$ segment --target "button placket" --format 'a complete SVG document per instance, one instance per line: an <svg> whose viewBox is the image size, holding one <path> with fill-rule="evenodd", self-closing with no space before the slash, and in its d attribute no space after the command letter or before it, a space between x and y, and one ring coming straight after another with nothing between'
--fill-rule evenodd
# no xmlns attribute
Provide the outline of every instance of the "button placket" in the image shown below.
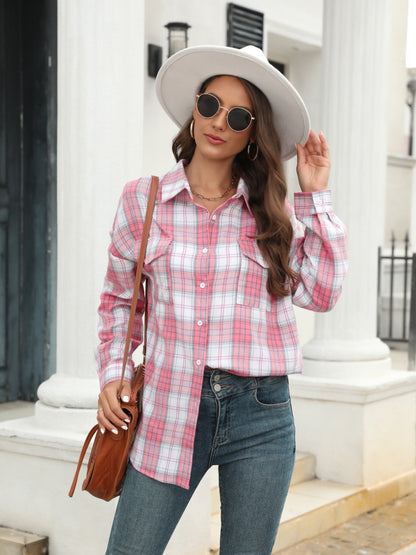
<svg viewBox="0 0 416 555"><path fill-rule="evenodd" d="M199 367L206 362L207 351L207 341L209 325L210 291L208 284L210 276L211 257L215 256L215 250L211 249L215 241L215 237L213 237L213 228L211 225L216 219L216 215L212 215L210 219L204 219L201 223L200 236L201 240L198 250L195 271L196 286L195 295L195 340L199 348L194 352L199 358L196 363Z"/></svg>

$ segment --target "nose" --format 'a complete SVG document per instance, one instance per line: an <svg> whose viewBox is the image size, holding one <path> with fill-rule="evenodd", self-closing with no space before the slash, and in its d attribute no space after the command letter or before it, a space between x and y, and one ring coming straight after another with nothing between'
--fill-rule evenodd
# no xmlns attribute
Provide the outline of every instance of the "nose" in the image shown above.
<svg viewBox="0 0 416 555"><path fill-rule="evenodd" d="M218 112L213 118L213 123L214 127L221 129L225 129L227 125L227 116L228 112L226 108L225 108L221 106Z"/></svg>

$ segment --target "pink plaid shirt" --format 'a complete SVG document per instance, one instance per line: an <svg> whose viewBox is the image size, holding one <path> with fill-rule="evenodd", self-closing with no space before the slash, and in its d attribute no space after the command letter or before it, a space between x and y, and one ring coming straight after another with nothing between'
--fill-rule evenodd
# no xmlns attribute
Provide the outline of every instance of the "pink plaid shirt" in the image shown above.
<svg viewBox="0 0 416 555"><path fill-rule="evenodd" d="M345 227L333 213L330 191L295 194L295 210L287 203L294 231L290 265L300 276L300 281L290 297L274 298L266 291L267 265L255 240L256 224L249 207L247 187L241 178L236 194L212 213L194 203L183 167L180 162L161 179L145 258L144 275L148 281L149 316L146 373L142 417L131 452L131 461L135 468L153 478L188 488L204 367L221 368L243 376L281 375L301 372L302 365L293 304L315 311L326 311L332 308L339 297L347 263ZM109 250L109 264L101 297L99 335L101 342L97 350L97 362L101 388L121 375L123 353L138 254L150 183L149 177L126 184L116 215ZM132 341L132 351L142 342L143 288L140 294ZM130 377L133 363L130 359L126 375Z"/></svg>

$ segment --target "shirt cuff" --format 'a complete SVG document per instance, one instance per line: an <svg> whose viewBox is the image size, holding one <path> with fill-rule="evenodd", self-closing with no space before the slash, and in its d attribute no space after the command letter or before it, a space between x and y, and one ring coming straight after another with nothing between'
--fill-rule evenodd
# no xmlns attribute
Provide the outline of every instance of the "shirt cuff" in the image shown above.
<svg viewBox="0 0 416 555"><path fill-rule="evenodd" d="M102 391L107 384L111 382L116 381L121 379L122 369L122 361L112 361L103 371L99 372L100 391ZM124 377L124 381L131 382L132 377L134 369L133 368L133 363L128 361L126 367Z"/></svg>
<svg viewBox="0 0 416 555"><path fill-rule="evenodd" d="M333 208L331 191L327 188L326 190L314 192L299 192L294 194L294 205L296 217L300 218L316 214L332 212Z"/></svg>

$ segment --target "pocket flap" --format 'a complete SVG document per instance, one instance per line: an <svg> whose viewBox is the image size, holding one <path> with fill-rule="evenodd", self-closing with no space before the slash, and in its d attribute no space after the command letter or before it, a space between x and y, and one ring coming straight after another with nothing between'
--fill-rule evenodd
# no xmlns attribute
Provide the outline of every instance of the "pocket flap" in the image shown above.
<svg viewBox="0 0 416 555"><path fill-rule="evenodd" d="M264 268L268 270L269 266L262 254L256 240L247 238L239 238L238 242L242 252L244 255Z"/></svg>
<svg viewBox="0 0 416 555"><path fill-rule="evenodd" d="M149 236L146 251L145 264L151 264L155 260L166 253L169 247L172 242L172 238L165 236Z"/></svg>

